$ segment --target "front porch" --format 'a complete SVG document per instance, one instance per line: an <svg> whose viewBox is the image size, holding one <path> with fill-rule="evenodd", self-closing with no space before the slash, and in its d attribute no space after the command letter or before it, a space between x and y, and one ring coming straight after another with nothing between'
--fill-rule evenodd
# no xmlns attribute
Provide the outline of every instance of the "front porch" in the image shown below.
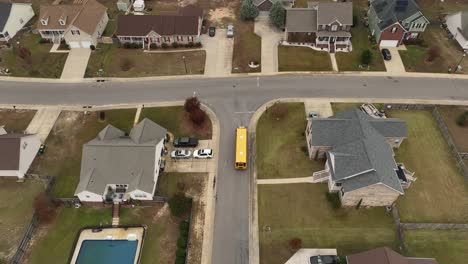
<svg viewBox="0 0 468 264"><path fill-rule="evenodd" d="M417 177L414 177L415 172L410 172L412 171L407 170L403 163L398 163L397 165L398 169L396 172L400 181L401 186L405 189L409 188L411 184L417 180Z"/></svg>
<svg viewBox="0 0 468 264"><path fill-rule="evenodd" d="M331 53L340 52L348 52L352 51L351 35L348 37L349 32L343 32L348 34L341 34L347 36L322 36L326 33L320 32L317 33L313 32L285 32L285 37L286 41L282 41L281 45L298 46L305 46L320 51L326 51Z"/></svg>

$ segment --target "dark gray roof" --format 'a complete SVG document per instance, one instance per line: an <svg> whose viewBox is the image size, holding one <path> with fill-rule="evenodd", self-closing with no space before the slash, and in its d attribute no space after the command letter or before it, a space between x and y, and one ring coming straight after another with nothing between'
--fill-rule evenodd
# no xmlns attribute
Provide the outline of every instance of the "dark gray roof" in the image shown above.
<svg viewBox="0 0 468 264"><path fill-rule="evenodd" d="M371 3L371 8L373 8L378 17L381 22L377 24L381 30L382 30L395 23L400 22L404 20L417 13L420 13L420 8L414 0L372 0Z"/></svg>
<svg viewBox="0 0 468 264"><path fill-rule="evenodd" d="M3 31L6 24L10 15L12 4L10 3L6 3L0 2L0 32L2 32Z"/></svg>
<svg viewBox="0 0 468 264"><path fill-rule="evenodd" d="M317 25L328 25L336 21L337 21L341 24L346 25L353 25L353 2L309 2L308 5L311 8L317 8L318 12L317 13Z"/></svg>
<svg viewBox="0 0 468 264"><path fill-rule="evenodd" d="M306 8L292 8L287 10L286 17L286 30L289 32L317 32L317 10Z"/></svg>
<svg viewBox="0 0 468 264"><path fill-rule="evenodd" d="M371 185L381 183L403 194L403 191L396 173L397 166L393 157L393 151L390 145L386 142L386 137L406 137L406 124L402 121L398 119L375 119L356 108L350 110L338 113L330 118L324 118L312 119L312 144L315 146L331 146L332 150L327 153L327 157L331 163L331 174L334 181L343 183L343 191L347 192Z"/></svg>
<svg viewBox="0 0 468 264"><path fill-rule="evenodd" d="M154 180L155 165L156 145L166 136L166 130L150 120L146 118L131 130L130 136L125 136L124 132L110 125L103 129L96 138L87 143L83 146L80 181L75 192L77 194L85 190L98 194L103 194L107 184L129 184L127 191L140 190L150 193L152 192L156 183Z"/></svg>

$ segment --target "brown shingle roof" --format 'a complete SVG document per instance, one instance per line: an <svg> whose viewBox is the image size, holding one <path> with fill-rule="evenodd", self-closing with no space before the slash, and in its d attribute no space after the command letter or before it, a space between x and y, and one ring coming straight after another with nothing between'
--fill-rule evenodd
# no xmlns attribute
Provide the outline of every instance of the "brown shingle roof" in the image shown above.
<svg viewBox="0 0 468 264"><path fill-rule="evenodd" d="M107 8L95 0L86 0L83 4L61 5L45 5L40 7L40 11L39 20L37 26L38 29L66 29L71 25L72 25L91 35L95 32L97 26L106 12L107 12ZM66 23L64 26L59 23L59 18L66 18ZM48 25L43 25L40 20L43 19L48 19Z"/></svg>
<svg viewBox="0 0 468 264"><path fill-rule="evenodd" d="M347 256L347 263L350 264L411 264L437 264L437 261L435 259L423 258L409 258L402 256L388 247L383 247Z"/></svg>
<svg viewBox="0 0 468 264"><path fill-rule="evenodd" d="M25 136L25 134L5 134L0 136L0 170L19 170L20 151L20 147L21 137Z"/></svg>
<svg viewBox="0 0 468 264"><path fill-rule="evenodd" d="M162 36L173 35L197 35L199 26L199 17L195 16L181 16L173 15L169 16L147 15L119 15L118 20L117 31L116 35L121 36L145 36L152 31L153 31Z"/></svg>

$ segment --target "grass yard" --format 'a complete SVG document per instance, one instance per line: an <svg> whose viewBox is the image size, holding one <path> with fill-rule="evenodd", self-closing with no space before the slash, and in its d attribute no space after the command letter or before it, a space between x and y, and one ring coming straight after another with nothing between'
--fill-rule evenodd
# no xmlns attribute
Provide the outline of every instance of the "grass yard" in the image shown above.
<svg viewBox="0 0 468 264"><path fill-rule="evenodd" d="M428 27L422 35L426 46L406 45L407 51L399 50L401 57L405 66L406 71L419 72L428 72L447 73L449 68L449 67L454 71L459 62L462 57L463 52L455 41L447 39L447 33L437 25L433 25ZM428 50L432 47L436 47L440 48L440 56L430 63L426 62L427 54ZM456 72L459 73L466 73L468 68L468 59L464 59L461 64L463 70Z"/></svg>
<svg viewBox="0 0 468 264"><path fill-rule="evenodd" d="M72 197L79 181L82 147L83 144L89 141L97 136L98 132L102 130L107 124L111 124L125 131L129 132L133 124L136 109L105 110L106 121L99 121L98 112L91 112L88 116L81 112L73 112L63 111L56 122L46 142L47 149L44 155L36 158L31 167L30 172L45 176L56 176L57 180L52 192L53 196L58 197Z"/></svg>
<svg viewBox="0 0 468 264"><path fill-rule="evenodd" d="M258 62L261 66L261 38L254 33L254 25L253 21L243 21L239 19L234 23L235 30L235 34L233 52L232 69L232 73L242 73L259 72L261 71L261 67L254 69L251 68L247 65L252 61Z"/></svg>
<svg viewBox="0 0 468 264"><path fill-rule="evenodd" d="M294 252L289 248L289 241L294 238L301 238L303 248L337 248L340 255L345 255L381 246L387 246L397 249L397 241L391 215L387 213L384 208L361 209L349 208L333 209L326 197L327 188L326 184L287 184L283 185L258 185L258 189L260 256L260 263L285 263Z"/></svg>
<svg viewBox="0 0 468 264"><path fill-rule="evenodd" d="M266 111L259 119L256 133L257 159L256 163L259 179L276 178L287 178L311 176L314 171L318 171L323 169L324 165L324 161L313 161L308 158L305 134L306 120L304 103L278 103ZM278 116L284 115L283 118Z"/></svg>
<svg viewBox="0 0 468 264"><path fill-rule="evenodd" d="M142 49L130 49L118 48L117 45L107 44L100 44L95 51L92 52L86 72L86 77L97 77L99 69L103 69L103 76L112 77L136 77L155 76L174 75L197 74L203 74L204 70L206 53L202 50L186 52L156 53L143 52ZM185 56L185 65L183 58Z"/></svg>
<svg viewBox="0 0 468 264"><path fill-rule="evenodd" d="M441 16L455 12L462 11L468 11L468 0L446 0L442 1L438 0L424 0L422 1L418 1L418 5L420 6L422 11L427 18L436 20Z"/></svg>
<svg viewBox="0 0 468 264"><path fill-rule="evenodd" d="M59 212L55 222L47 226L40 227L36 233L30 254L24 263L35 264L51 263L58 264L67 262L72 250L73 244L77 236L80 229L87 226L99 226L100 224L107 225L111 225L111 208L101 208L97 209L93 208L82 208L78 209L72 208L59 208Z"/></svg>
<svg viewBox="0 0 468 264"><path fill-rule="evenodd" d="M332 66L330 56L328 52L322 51L316 51L309 48L303 47L298 47L278 46L278 65L279 71L332 71Z"/></svg>
<svg viewBox="0 0 468 264"><path fill-rule="evenodd" d="M399 149L395 151L397 162L403 162L408 169L415 172L415 175L418 179L409 189L405 190L405 195L398 199L397 204L402 222L443 222L464 223L468 222L468 187L462 176L455 165L455 161L430 111L419 111L391 110L389 116L399 118L407 122L408 132L408 138L402 144Z"/></svg>
<svg viewBox="0 0 468 264"><path fill-rule="evenodd" d="M125 225L146 225L147 227L140 263L143 264L149 263L167 264L173 264L175 259L176 243L179 233L179 220L172 216L168 207L160 205L146 208L121 208L120 224Z"/></svg>
<svg viewBox="0 0 468 264"><path fill-rule="evenodd" d="M363 103L331 103L333 113L336 113L348 110L355 107L359 108L362 104ZM381 103L373 103L373 104L377 109L382 110L383 108L383 104Z"/></svg>
<svg viewBox="0 0 468 264"><path fill-rule="evenodd" d="M45 44L39 44L40 35L27 33L17 35L13 41L13 48L10 50L0 50L0 56L2 60L0 63L0 68L7 68L11 71L11 76L21 77L60 78L62 70L68 54L48 53L53 45L49 43ZM16 42L20 42L20 46L27 48L31 55L26 57L24 59L19 56L19 48Z"/></svg>
<svg viewBox="0 0 468 264"><path fill-rule="evenodd" d="M416 257L429 257L436 258L439 264L465 264L468 258L468 230L407 230L405 233L405 240L408 247L409 255Z"/></svg>
<svg viewBox="0 0 468 264"><path fill-rule="evenodd" d="M466 111L468 111L468 106L439 106L438 109L443 119L449 130L452 137L460 152L468 152L468 126L462 127L456 124L456 119Z"/></svg>
<svg viewBox="0 0 468 264"><path fill-rule="evenodd" d="M36 112L35 110L20 110L4 109L0 109L0 126L4 126L4 129L9 133L23 133L25 129L26 129L33 118Z"/></svg>
<svg viewBox="0 0 468 264"><path fill-rule="evenodd" d="M158 124L165 128L170 132L176 137L187 136L191 136L195 137L199 139L211 139L212 135L212 127L211 120L208 118L202 126L198 127L193 125L186 112L185 111L183 106L172 106L168 107L157 107L151 108L145 107L142 111L140 116L140 120L146 117L152 120Z"/></svg>
<svg viewBox="0 0 468 264"><path fill-rule="evenodd" d="M0 263L9 263L9 259L14 255L32 216L33 210L33 202L35 198L40 192L44 190L44 186L41 181L29 180L22 183L19 183L12 179L0 179L0 259ZM15 197L15 199L11 199L11 197Z"/></svg>

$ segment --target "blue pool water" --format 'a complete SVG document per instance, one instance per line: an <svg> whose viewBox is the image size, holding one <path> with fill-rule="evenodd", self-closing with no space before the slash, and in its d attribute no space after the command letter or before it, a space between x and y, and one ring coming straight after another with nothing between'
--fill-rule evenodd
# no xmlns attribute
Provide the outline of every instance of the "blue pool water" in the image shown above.
<svg viewBox="0 0 468 264"><path fill-rule="evenodd" d="M135 259L138 242L137 240L133 241L125 240L86 240L82 242L82 243L76 263L77 264L133 264Z"/></svg>

